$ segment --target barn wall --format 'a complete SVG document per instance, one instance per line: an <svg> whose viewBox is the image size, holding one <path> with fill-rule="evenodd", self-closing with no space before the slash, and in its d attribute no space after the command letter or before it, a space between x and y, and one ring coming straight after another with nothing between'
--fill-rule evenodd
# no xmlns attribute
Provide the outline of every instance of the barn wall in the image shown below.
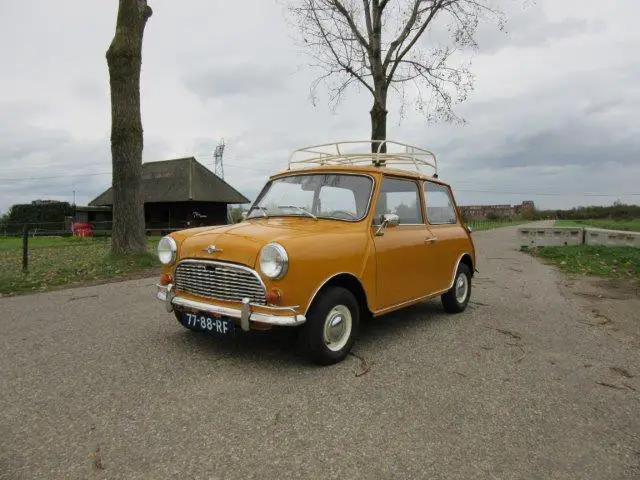
<svg viewBox="0 0 640 480"><path fill-rule="evenodd" d="M186 228L195 226L220 225L227 223L226 212L226 204L222 203L206 202L175 202L173 203L149 203L145 204L145 220L147 228Z"/></svg>

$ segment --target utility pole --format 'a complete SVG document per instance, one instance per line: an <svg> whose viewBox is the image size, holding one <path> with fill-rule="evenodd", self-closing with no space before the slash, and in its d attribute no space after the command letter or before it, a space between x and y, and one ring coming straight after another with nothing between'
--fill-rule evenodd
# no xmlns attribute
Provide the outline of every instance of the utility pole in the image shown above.
<svg viewBox="0 0 640 480"><path fill-rule="evenodd" d="M224 179L223 156L224 151L225 147L224 139L222 139L216 147L214 151L214 173L222 179Z"/></svg>
<svg viewBox="0 0 640 480"><path fill-rule="evenodd" d="M225 147L224 139L223 138L218 144L214 150L214 171L215 175L222 179L224 179L223 155ZM227 204L226 211L226 216L228 224L232 223L231 214L230 210Z"/></svg>

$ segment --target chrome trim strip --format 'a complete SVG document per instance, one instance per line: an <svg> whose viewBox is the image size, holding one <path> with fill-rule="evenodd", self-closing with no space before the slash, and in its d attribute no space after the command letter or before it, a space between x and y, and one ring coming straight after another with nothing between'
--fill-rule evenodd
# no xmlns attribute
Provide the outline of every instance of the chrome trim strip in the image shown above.
<svg viewBox="0 0 640 480"><path fill-rule="evenodd" d="M226 307L188 299L179 296L169 295L173 285L166 286L157 285L158 291L156 295L158 299L168 304L172 311L174 305L218 314L240 320L242 329L246 331L250 328L249 321L268 324L276 326L291 327L300 325L306 322L306 318L304 315L297 314L294 306L276 307L266 307L262 305L251 304L246 298L243 302L241 309ZM267 313L252 311L252 307L256 306L277 312L288 311L292 313L289 315L278 315Z"/></svg>
<svg viewBox="0 0 640 480"><path fill-rule="evenodd" d="M433 293L397 304L377 311L373 312L374 316L383 314L392 310L395 310L411 304L420 302L437 296L449 290L450 287L447 289Z"/></svg>
<svg viewBox="0 0 640 480"><path fill-rule="evenodd" d="M374 316L382 314L391 310L394 310L413 303L417 303L440 295L446 292L452 288L454 284L455 280L455 276L459 265L463 257L466 255L472 256L467 252L463 252L459 257L454 267L453 272L452 279L449 287L443 290L423 296L394 305L373 312Z"/></svg>

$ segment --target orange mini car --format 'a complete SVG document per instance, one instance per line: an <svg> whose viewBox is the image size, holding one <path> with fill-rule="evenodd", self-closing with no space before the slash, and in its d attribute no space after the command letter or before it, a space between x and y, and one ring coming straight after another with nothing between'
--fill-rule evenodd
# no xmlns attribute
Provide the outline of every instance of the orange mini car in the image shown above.
<svg viewBox="0 0 640 480"><path fill-rule="evenodd" d="M391 141L375 142L377 153L371 153L372 141L325 144L296 150L291 157L288 169L271 176L240 224L182 229L162 238L157 251L164 268L157 295L185 328L226 336L232 335L239 328L245 331L285 327L296 328L302 352L313 362L328 365L344 360L355 342L360 322L369 317L378 316L440 295L446 312L462 312L469 301L476 259L471 232L462 222L450 186L438 179L436 158L430 151ZM424 168L434 169L431 174L423 173Z"/></svg>

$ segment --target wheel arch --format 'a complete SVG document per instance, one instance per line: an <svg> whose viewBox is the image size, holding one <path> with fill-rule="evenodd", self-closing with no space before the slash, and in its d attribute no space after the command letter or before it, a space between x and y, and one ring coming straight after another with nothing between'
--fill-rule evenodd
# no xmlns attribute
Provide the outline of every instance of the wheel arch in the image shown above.
<svg viewBox="0 0 640 480"><path fill-rule="evenodd" d="M466 253L464 253L461 257L457 265L456 266L456 272L460 263L464 263L468 266L470 271L470 274L473 278L474 274L474 267L472 258L470 254ZM454 275L455 277L455 273L454 271Z"/></svg>
<svg viewBox="0 0 640 480"><path fill-rule="evenodd" d="M371 315L372 311L369 307L367 294L360 280L353 274L345 272L341 272L332 276L327 279L317 288L308 304L304 315L307 316L312 307L321 297L322 293L331 287L341 287L350 291L356 298L360 307L361 313L362 316Z"/></svg>

